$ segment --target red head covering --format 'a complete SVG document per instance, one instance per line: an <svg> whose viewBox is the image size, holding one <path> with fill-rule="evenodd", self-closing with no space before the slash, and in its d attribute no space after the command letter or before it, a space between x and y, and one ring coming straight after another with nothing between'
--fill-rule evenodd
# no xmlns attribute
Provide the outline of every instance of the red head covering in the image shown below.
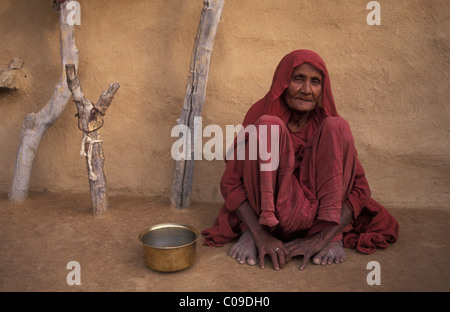
<svg viewBox="0 0 450 312"><path fill-rule="evenodd" d="M285 90L289 85L293 70L302 64L307 63L315 67L321 71L323 76L322 95L322 99L320 107L316 107L313 113L313 118L318 118L322 119L328 116L338 116L333 97L331 87L328 71L324 62L318 54L309 50L296 50L286 55L279 63L275 71L271 87L268 93L251 107L244 119L243 126L255 123L258 118L263 115L272 115L280 118L287 123L291 115L290 108L286 105L282 95Z"/></svg>

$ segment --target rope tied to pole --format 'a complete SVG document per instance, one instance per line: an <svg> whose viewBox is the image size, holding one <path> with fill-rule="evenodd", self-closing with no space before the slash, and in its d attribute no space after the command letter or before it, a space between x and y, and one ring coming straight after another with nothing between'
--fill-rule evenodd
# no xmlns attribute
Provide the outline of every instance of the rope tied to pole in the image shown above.
<svg viewBox="0 0 450 312"><path fill-rule="evenodd" d="M97 175L94 173L91 161L92 161L92 158L93 144L97 143L101 143L104 141L100 140L94 140L88 136L84 136L82 140L81 147L80 156L83 157L87 157L88 166L89 174L89 179L93 181L97 181ZM89 144L87 155L86 152L85 143Z"/></svg>

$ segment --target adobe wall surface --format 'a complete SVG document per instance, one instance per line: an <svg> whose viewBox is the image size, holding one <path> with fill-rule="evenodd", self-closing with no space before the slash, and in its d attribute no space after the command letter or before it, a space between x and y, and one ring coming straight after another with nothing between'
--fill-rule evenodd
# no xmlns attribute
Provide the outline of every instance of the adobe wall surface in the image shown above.
<svg viewBox="0 0 450 312"><path fill-rule="evenodd" d="M268 92L275 67L284 55L295 49L311 49L320 54L327 64L339 114L348 120L353 130L360 159L364 167L375 199L387 205L407 207L449 207L450 200L449 55L450 3L446 0L420 1L381 1L381 25L369 26L366 21L368 1L225 0L225 7L214 45L206 101L202 114L204 126L215 124L225 130L225 126L240 124L247 109ZM203 4L201 0L147 1L98 0L94 1L81 0L81 25L76 26L76 41L80 54L79 76L85 95L95 102L109 84L118 81L121 86L107 114L102 132L106 159L107 184L109 192L170 196L173 168L171 130L181 112L193 46ZM31 112L37 112L47 103L60 76L59 33L59 14L51 9L51 1L4 0L0 6L0 68L7 66L16 55L24 60L24 66L18 73L17 92L0 92L0 192L9 192L23 118ZM69 102L65 110L41 141L33 166L30 189L38 191L47 190L54 192L88 192L86 165L79 155L81 136L76 124L74 103ZM196 161L192 199L206 201L221 201L219 182L225 165L222 160Z"/></svg>

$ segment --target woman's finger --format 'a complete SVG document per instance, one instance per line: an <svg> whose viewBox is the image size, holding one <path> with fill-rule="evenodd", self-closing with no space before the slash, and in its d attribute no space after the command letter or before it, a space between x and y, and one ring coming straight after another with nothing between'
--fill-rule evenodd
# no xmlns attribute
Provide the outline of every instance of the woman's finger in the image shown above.
<svg viewBox="0 0 450 312"><path fill-rule="evenodd" d="M263 250L259 250L259 258L260 268L263 269L264 269L265 263L264 264L264 260L266 253L264 252L261 251Z"/></svg>
<svg viewBox="0 0 450 312"><path fill-rule="evenodd" d="M293 245L287 248L289 255L291 257L302 255L306 255L304 254L308 251L302 246L297 245Z"/></svg>
<svg viewBox="0 0 450 312"><path fill-rule="evenodd" d="M286 258L285 253L283 249L278 249L277 253L276 251L278 257L279 263L279 267L280 269L284 269L286 262Z"/></svg>
<svg viewBox="0 0 450 312"><path fill-rule="evenodd" d="M304 256L303 261L299 269L301 270L305 270L303 269L305 268L307 263L310 259L311 255L310 253L306 253Z"/></svg>
<svg viewBox="0 0 450 312"><path fill-rule="evenodd" d="M283 245L284 246L280 249L284 252L285 257L285 261L286 263L290 261L291 261L291 254L288 248L287 248Z"/></svg>
<svg viewBox="0 0 450 312"><path fill-rule="evenodd" d="M275 270L279 270L280 269L280 265L278 259L278 255L277 251L273 250L269 252L269 254L271 257L273 266Z"/></svg>

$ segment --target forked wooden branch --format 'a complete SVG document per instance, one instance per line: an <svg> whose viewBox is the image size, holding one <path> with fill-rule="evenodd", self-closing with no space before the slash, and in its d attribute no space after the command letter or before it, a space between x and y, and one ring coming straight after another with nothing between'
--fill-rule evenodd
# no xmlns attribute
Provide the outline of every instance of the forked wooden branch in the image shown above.
<svg viewBox="0 0 450 312"><path fill-rule="evenodd" d="M108 203L106 191L106 178L104 170L104 161L105 161L103 148L99 130L103 124L103 118L113 99L120 86L117 82L109 86L108 90L102 93L98 102L94 105L92 101L85 98L80 82L77 76L76 70L74 64L68 64L66 67L67 83L76 104L78 114L78 126L83 132L83 137L80 155L86 157L87 168L94 215L102 215L106 213L108 209Z"/></svg>

